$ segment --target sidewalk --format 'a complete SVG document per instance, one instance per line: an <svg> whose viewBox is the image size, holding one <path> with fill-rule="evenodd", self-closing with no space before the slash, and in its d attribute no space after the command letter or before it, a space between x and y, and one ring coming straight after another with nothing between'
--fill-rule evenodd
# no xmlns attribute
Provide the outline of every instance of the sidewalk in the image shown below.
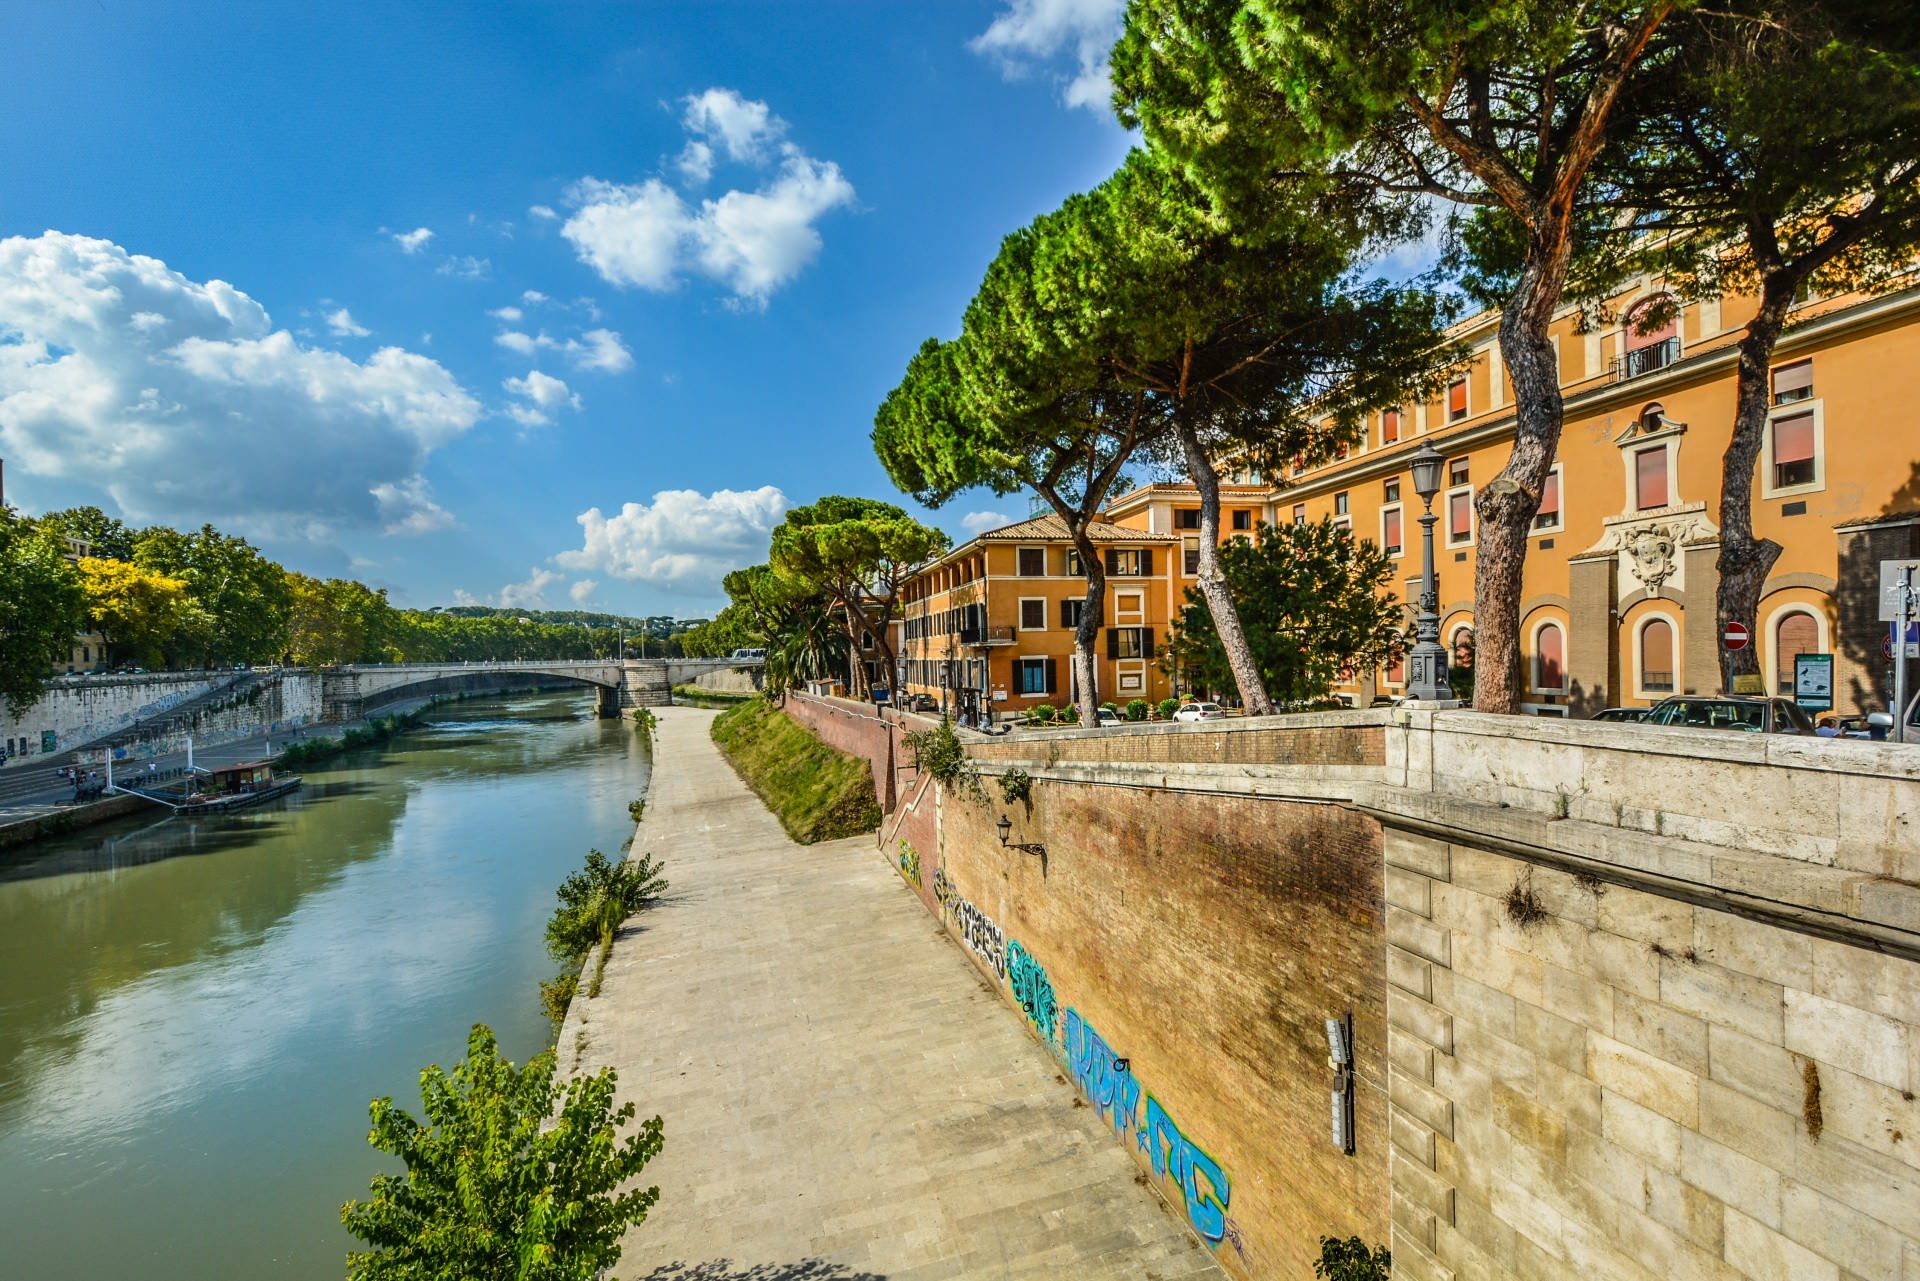
<svg viewBox="0 0 1920 1281"><path fill-rule="evenodd" d="M614 947L599 999L577 1001L560 1038L563 1067L585 1032L579 1070L617 1067L622 1097L665 1120L666 1148L644 1175L662 1190L648 1221L629 1233L617 1275L629 1281L929 1281L933 1278L1220 1278L1215 1261L1150 1188L1094 1110L1081 1105L1053 1062L863 838L797 847L733 773L708 736L712 712L664 708L649 803L636 845L661 857L671 884L666 900L635 920Z"/></svg>

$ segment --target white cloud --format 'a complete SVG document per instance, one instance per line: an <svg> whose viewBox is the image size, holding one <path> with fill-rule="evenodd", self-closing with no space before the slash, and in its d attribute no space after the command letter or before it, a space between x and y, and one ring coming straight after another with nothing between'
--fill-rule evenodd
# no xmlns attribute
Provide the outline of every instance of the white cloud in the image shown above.
<svg viewBox="0 0 1920 1281"><path fill-rule="evenodd" d="M413 476L402 482L377 485L371 491L383 518L388 520L382 531L390 535L418 535L450 527L455 523L453 516L432 500L429 486L423 476Z"/></svg>
<svg viewBox="0 0 1920 1281"><path fill-rule="evenodd" d="M366 337L371 331L355 322L347 308L342 307L334 311L326 314L324 318L331 331L338 336Z"/></svg>
<svg viewBox="0 0 1920 1281"><path fill-rule="evenodd" d="M407 232L389 233L405 254L411 255L421 251L436 234L431 230L423 226Z"/></svg>
<svg viewBox="0 0 1920 1281"><path fill-rule="evenodd" d="M547 603L545 590L562 580L563 575L551 570L533 569L528 580L503 586L496 597L499 607L544 608Z"/></svg>
<svg viewBox="0 0 1920 1281"><path fill-rule="evenodd" d="M521 294L521 301L528 305L537 305L549 301L548 296L536 290L528 289Z"/></svg>
<svg viewBox="0 0 1920 1281"><path fill-rule="evenodd" d="M587 604L600 583L594 579L582 579L570 585L568 592L570 598L577 604Z"/></svg>
<svg viewBox="0 0 1920 1281"><path fill-rule="evenodd" d="M1085 107L1104 115L1109 109L1112 91L1106 57L1120 34L1127 0L1008 0L1008 6L968 48L994 59L1010 79L1041 70L1062 84L1062 101L1070 107ZM1058 67L1063 54L1071 54L1072 69L1063 71Z"/></svg>
<svg viewBox="0 0 1920 1281"><path fill-rule="evenodd" d="M1022 518L993 511L976 511L964 515L959 522L963 530L972 536L1018 522Z"/></svg>
<svg viewBox="0 0 1920 1281"><path fill-rule="evenodd" d="M621 373L633 367L633 357L617 332L596 328L583 334L579 338L555 339L544 330L535 335L509 329L494 336L496 344L521 355L532 357L543 351L558 351L576 368L608 373Z"/></svg>
<svg viewBox="0 0 1920 1281"><path fill-rule="evenodd" d="M771 172L754 190L735 189L693 205L658 176L623 185L587 176L570 185L566 194L573 211L561 229L580 257L610 282L658 291L674 289L684 274L700 274L721 283L741 302L759 306L817 257L823 242L814 224L830 211L854 204L855 190L834 162L815 159L781 137L787 126L762 103L747 100L730 90L716 88L689 98L683 123L692 136L677 162L682 172L698 182L710 176L717 150L730 158Z"/></svg>
<svg viewBox="0 0 1920 1281"><path fill-rule="evenodd" d="M595 506L577 518L584 531L583 547L554 556L554 564L574 571L596 571L690 595L716 596L723 574L764 558L770 532L784 514L788 502L779 488L767 486L751 491L718 490L708 496L689 489L656 492L650 504L628 502L611 518Z"/></svg>
<svg viewBox="0 0 1920 1281"><path fill-rule="evenodd" d="M529 208L529 215L536 219L546 221L554 220L558 218L556 211L549 206L542 204L535 204Z"/></svg>
<svg viewBox="0 0 1920 1281"><path fill-rule="evenodd" d="M491 272L491 261L485 258L464 255L448 257L436 270L438 274L472 280L480 280L488 278Z"/></svg>
<svg viewBox="0 0 1920 1281"><path fill-rule="evenodd" d="M48 231L41 236L0 238L0 453L23 472L99 485L133 521L164 520L192 526L209 519L256 537L326 537L339 528L384 526L408 529L446 518L427 496L421 470L431 452L474 426L483 408L441 364L399 347L383 347L362 361L301 344L249 296L221 280L199 282L105 240Z"/></svg>
<svg viewBox="0 0 1920 1281"><path fill-rule="evenodd" d="M507 323L518 323L523 319L524 314L521 308L513 306L504 306L490 311L486 314Z"/></svg>
<svg viewBox="0 0 1920 1281"><path fill-rule="evenodd" d="M552 421L551 412L563 408L580 409L581 399L572 392L564 381L534 369L523 378L507 378L502 385L509 394L523 399L527 404L510 404L505 411L523 426L530 427L547 425Z"/></svg>

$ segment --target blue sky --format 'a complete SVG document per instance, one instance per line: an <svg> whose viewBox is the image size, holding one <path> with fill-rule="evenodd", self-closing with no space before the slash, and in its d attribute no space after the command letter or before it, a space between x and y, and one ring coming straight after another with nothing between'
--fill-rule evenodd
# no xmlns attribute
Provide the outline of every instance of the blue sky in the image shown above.
<svg viewBox="0 0 1920 1281"><path fill-rule="evenodd" d="M949 335L1002 235L1111 173L1130 142L1105 108L1101 61L1121 0L1009 0L843 3L174 3L85 0L14 10L0 104L11 125L0 186L0 447L8 502L29 512L91 501L136 523L219 524L306 573L360 576L408 604L476 602L702 615L719 603L718 575L759 555L782 509L829 492L893 494L867 443L873 410L928 334ZM934 517L957 536L1026 504L983 494Z"/></svg>

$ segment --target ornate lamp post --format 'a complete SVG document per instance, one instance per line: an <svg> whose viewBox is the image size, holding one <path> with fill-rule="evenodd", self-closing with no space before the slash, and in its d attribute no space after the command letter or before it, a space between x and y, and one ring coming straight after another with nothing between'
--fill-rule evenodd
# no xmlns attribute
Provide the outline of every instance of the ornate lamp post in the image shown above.
<svg viewBox="0 0 1920 1281"><path fill-rule="evenodd" d="M1448 656L1439 639L1438 594L1434 555L1433 528L1437 518L1432 511L1432 499L1440 491L1445 457L1429 440L1411 457L1412 487L1423 501L1425 511L1419 519L1423 529L1423 577L1416 618L1416 642L1408 658L1408 699L1422 704L1455 702L1449 684Z"/></svg>

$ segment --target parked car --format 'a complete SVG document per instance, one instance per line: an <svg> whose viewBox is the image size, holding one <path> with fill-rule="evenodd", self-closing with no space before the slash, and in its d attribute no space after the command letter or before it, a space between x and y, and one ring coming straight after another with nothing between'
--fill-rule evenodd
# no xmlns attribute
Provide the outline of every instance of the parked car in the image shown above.
<svg viewBox="0 0 1920 1281"><path fill-rule="evenodd" d="M1596 721L1617 722L1641 722L1647 720L1650 708L1613 707L1596 712L1592 718Z"/></svg>
<svg viewBox="0 0 1920 1281"><path fill-rule="evenodd" d="M1209 702L1188 702L1176 709L1173 719L1179 722L1194 722L1206 720L1222 719L1226 718L1226 710L1219 705Z"/></svg>
<svg viewBox="0 0 1920 1281"><path fill-rule="evenodd" d="M1798 705L1787 699L1749 696L1688 696L1669 697L1652 708L1644 718L1648 724L1812 736L1815 732L1811 719Z"/></svg>
<svg viewBox="0 0 1920 1281"><path fill-rule="evenodd" d="M1873 728L1867 715L1842 715L1828 710L1815 718L1816 724L1815 733L1824 737L1868 739L1873 737Z"/></svg>
<svg viewBox="0 0 1920 1281"><path fill-rule="evenodd" d="M1112 709L1104 708L1098 710L1097 721L1098 727L1106 727L1121 724L1121 719Z"/></svg>

